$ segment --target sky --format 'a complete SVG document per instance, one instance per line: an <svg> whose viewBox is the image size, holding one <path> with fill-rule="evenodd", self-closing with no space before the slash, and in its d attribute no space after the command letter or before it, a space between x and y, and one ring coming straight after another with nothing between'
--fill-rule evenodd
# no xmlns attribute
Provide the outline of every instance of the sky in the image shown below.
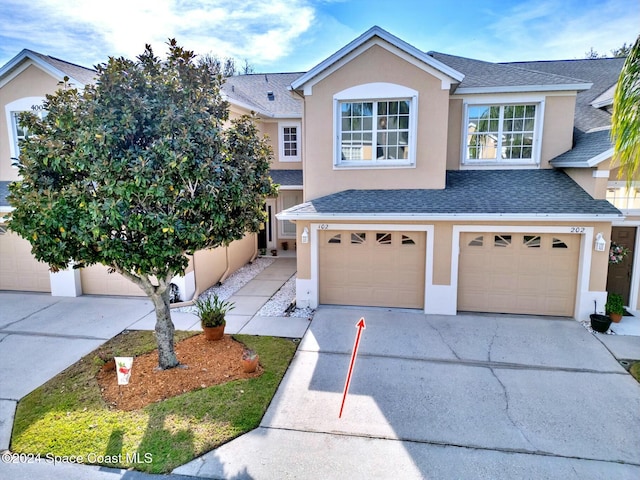
<svg viewBox="0 0 640 480"><path fill-rule="evenodd" d="M584 58L591 48L601 54L607 54L626 43L632 44L640 32L640 0L288 0L28 0L0 0L0 67L26 48L87 67L106 62L110 56L133 58L143 52L146 44L151 44L155 54L162 56L167 52L166 41L176 37L178 44L199 54L211 54L221 58L234 57L240 65L247 61L257 73L307 71L376 24L422 51L435 51L493 62L568 59Z"/></svg>

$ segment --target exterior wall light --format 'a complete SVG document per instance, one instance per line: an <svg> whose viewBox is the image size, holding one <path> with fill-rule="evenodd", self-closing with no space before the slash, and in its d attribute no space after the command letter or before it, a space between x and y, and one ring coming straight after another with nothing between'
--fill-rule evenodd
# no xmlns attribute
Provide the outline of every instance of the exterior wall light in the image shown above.
<svg viewBox="0 0 640 480"><path fill-rule="evenodd" d="M606 247L606 241L604 238L602 233L598 233L595 240L595 251L605 251Z"/></svg>
<svg viewBox="0 0 640 480"><path fill-rule="evenodd" d="M301 235L301 241L304 245L305 244L309 242L309 232L307 227L304 227L304 229Z"/></svg>

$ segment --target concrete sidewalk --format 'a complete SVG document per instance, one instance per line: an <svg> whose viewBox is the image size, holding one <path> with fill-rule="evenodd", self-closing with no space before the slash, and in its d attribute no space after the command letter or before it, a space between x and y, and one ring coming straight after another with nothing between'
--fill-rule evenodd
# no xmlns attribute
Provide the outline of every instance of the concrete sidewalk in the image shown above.
<svg viewBox="0 0 640 480"><path fill-rule="evenodd" d="M225 334L234 334L263 335L291 338L302 338L309 325L310 320L306 318L286 317L265 317L256 315L259 311L270 299L296 272L296 258L277 258L271 264L231 296L228 300L235 303L235 308L226 315L226 321ZM199 319L195 314L172 310L172 320L177 330L201 330ZM128 329L137 330L153 330L155 325L155 316L153 312L133 324Z"/></svg>

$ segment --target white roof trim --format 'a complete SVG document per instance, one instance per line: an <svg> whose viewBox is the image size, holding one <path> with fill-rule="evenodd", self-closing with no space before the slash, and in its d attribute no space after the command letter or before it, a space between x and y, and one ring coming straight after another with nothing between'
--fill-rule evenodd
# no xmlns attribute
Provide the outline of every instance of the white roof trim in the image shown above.
<svg viewBox="0 0 640 480"><path fill-rule="evenodd" d="M2 86L13 78L13 75L6 79L4 77L8 75L25 60L31 61L35 65L51 75L60 81L64 79L65 76L69 78L71 82L76 84L78 88L82 88L86 85L82 82L62 71L42 59L29 50L24 48L19 54L14 57L1 68L0 69L0 87ZM18 73L22 71L21 69Z"/></svg>
<svg viewBox="0 0 640 480"><path fill-rule="evenodd" d="M374 213L368 214L356 213L352 214L336 213L298 213L285 210L275 215L279 220L300 221L350 221L355 220L372 222L389 221L494 221L527 221L540 222L552 220L561 221L611 221L621 219L622 215L606 214L471 214L467 213L453 214L418 214L406 213L382 214Z"/></svg>
<svg viewBox="0 0 640 480"><path fill-rule="evenodd" d="M305 91L326 76L335 70L342 64L339 62L354 53L358 54L365 50L360 48L376 37L404 53L413 57L425 65L454 81L460 82L464 79L464 75L391 34L378 26L374 26L366 32L311 69L311 70L292 82L291 86L295 91L304 86ZM382 45L379 41L374 43Z"/></svg>
<svg viewBox="0 0 640 480"><path fill-rule="evenodd" d="M532 85L510 86L478 87L464 87L456 89L454 96L460 95L471 94L503 93L538 92L567 91L577 91L588 90L594 84L590 83L575 83L577 84L543 85Z"/></svg>

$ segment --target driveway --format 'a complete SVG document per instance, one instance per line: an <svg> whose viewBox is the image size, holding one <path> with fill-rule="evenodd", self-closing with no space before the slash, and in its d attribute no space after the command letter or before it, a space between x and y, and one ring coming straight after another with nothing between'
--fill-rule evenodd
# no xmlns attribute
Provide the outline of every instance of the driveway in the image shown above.
<svg viewBox="0 0 640 480"><path fill-rule="evenodd" d="M488 315L427 316L413 311L320 306L281 385L259 428L180 468L175 473L216 478L332 478L336 479L405 478L453 479L464 478L511 479L515 478L640 479L640 385L625 371L602 344L574 320L524 316ZM365 316L366 323L343 416L338 418L348 367L360 316Z"/></svg>

